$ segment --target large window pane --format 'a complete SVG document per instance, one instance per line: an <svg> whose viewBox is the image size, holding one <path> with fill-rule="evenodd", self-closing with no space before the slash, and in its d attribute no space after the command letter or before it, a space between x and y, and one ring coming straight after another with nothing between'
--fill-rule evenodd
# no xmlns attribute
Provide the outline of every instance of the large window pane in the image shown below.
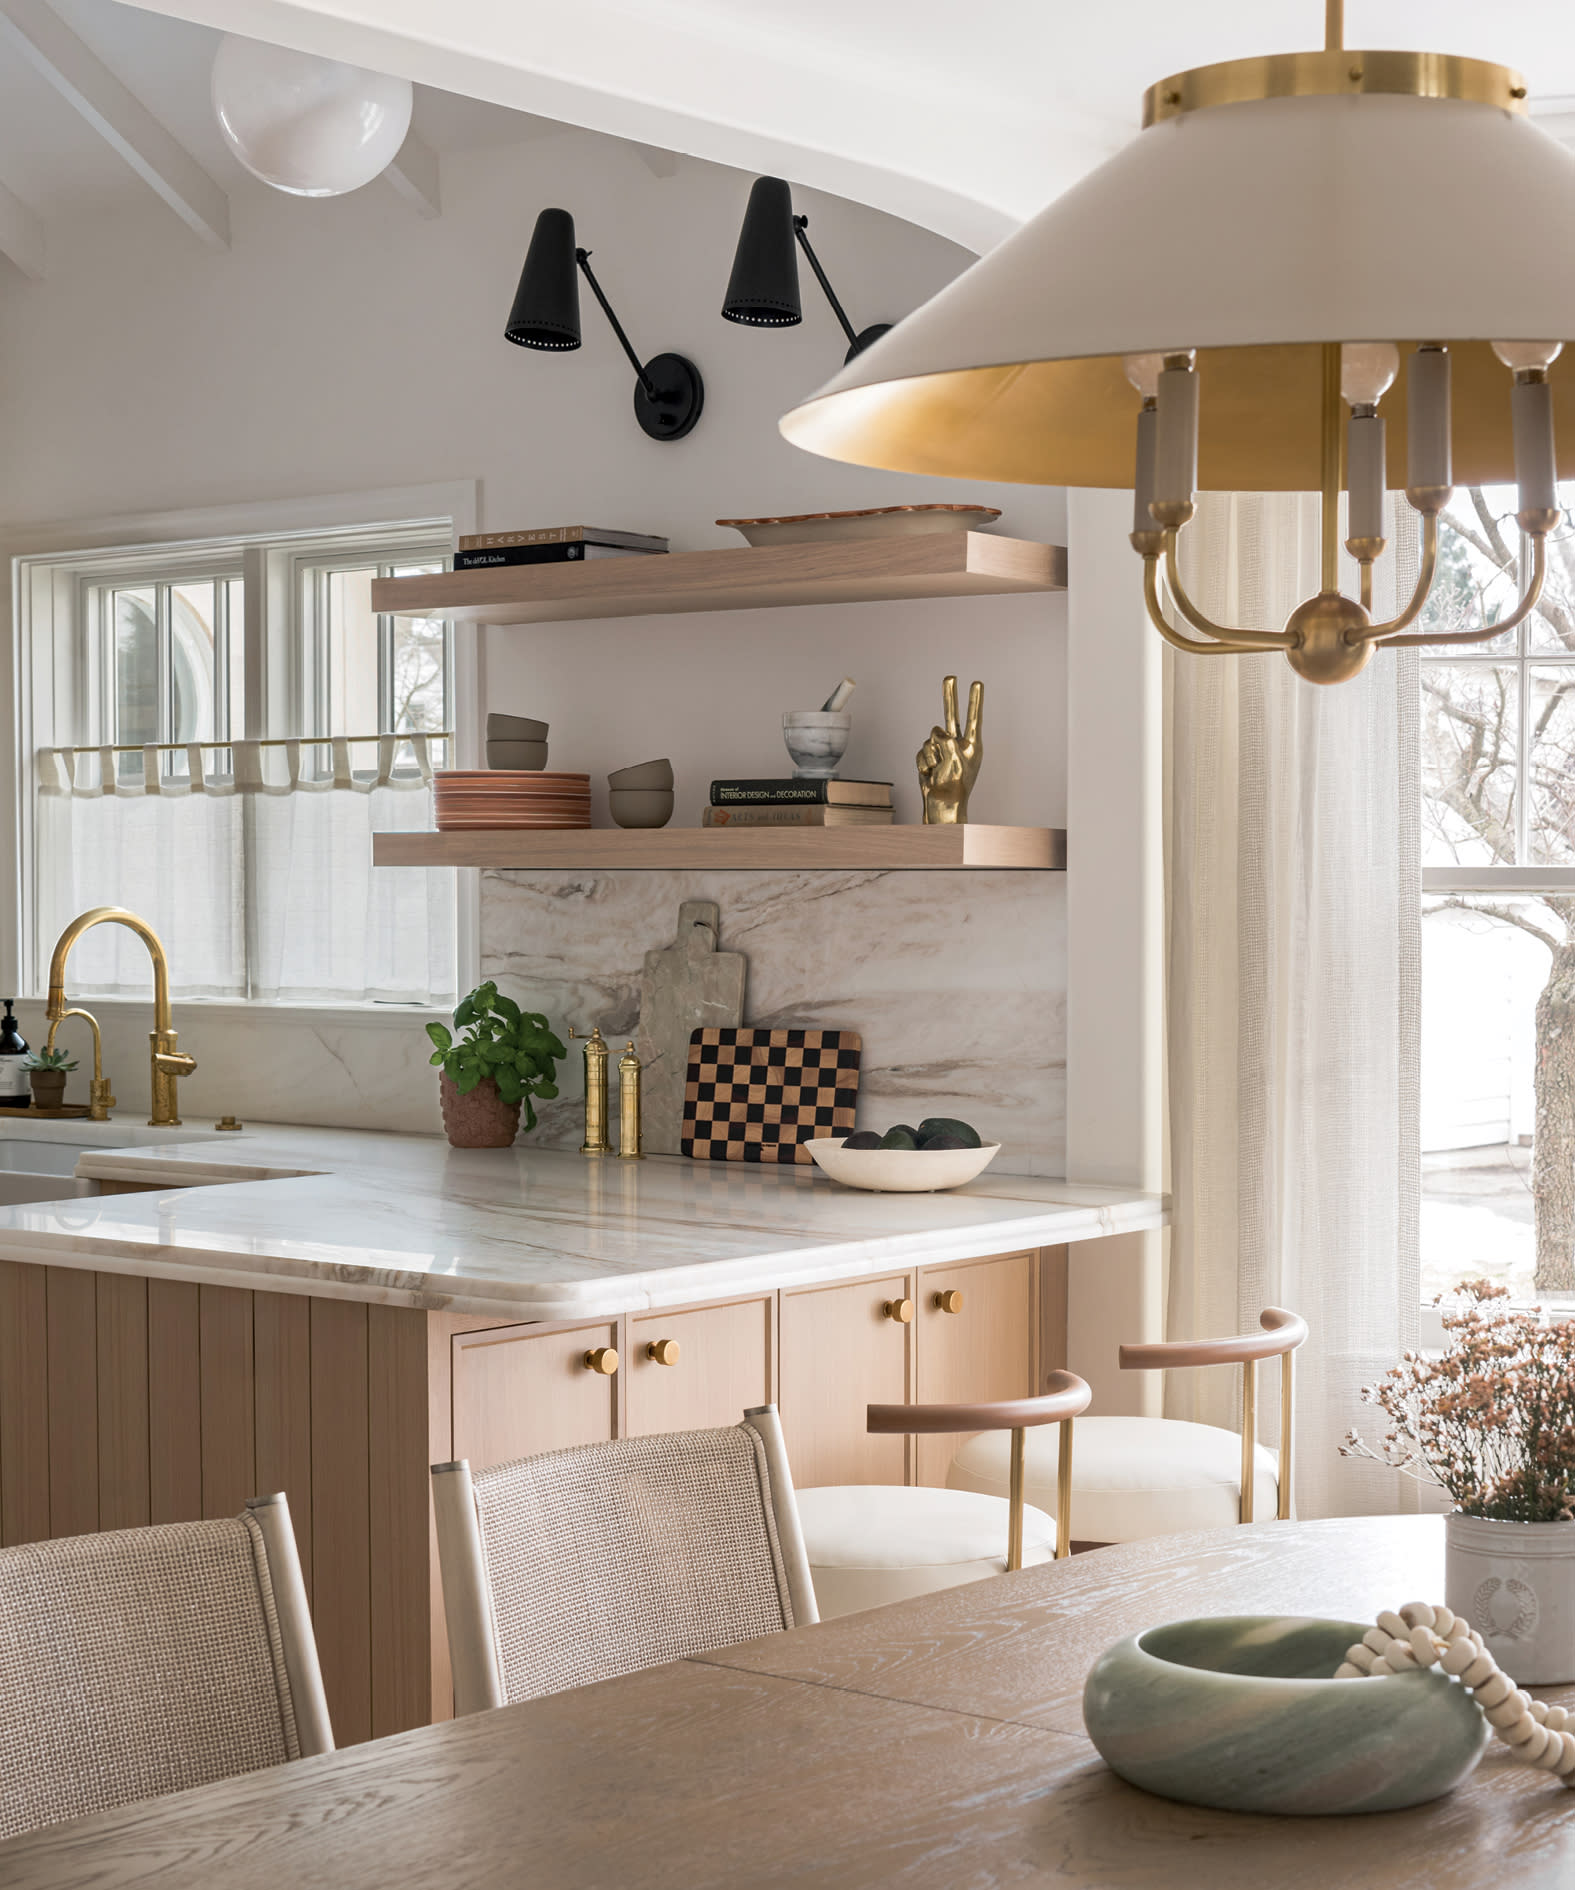
<svg viewBox="0 0 1575 1890"><path fill-rule="evenodd" d="M371 608L370 584L377 573L375 567L326 573L328 632L328 723L324 733L361 736L378 731L379 689L378 621Z"/></svg>
<svg viewBox="0 0 1575 1890"><path fill-rule="evenodd" d="M1432 866L1517 863L1515 835L1518 791L1518 674L1511 664L1480 662L1426 663L1422 666L1423 865Z"/></svg>
<svg viewBox="0 0 1575 1890"><path fill-rule="evenodd" d="M392 692L390 727L397 732L437 731L447 727L448 626L440 619L394 617L391 621L391 674ZM400 577L432 574L445 568L439 563L392 566L391 574Z"/></svg>
<svg viewBox="0 0 1575 1890"><path fill-rule="evenodd" d="M1530 650L1535 653L1560 651L1575 654L1575 533L1567 523L1548 543L1548 572L1541 605L1529 620L1528 639ZM1573 495L1566 487L1561 495L1567 507Z"/></svg>
<svg viewBox="0 0 1575 1890"><path fill-rule="evenodd" d="M161 735L160 671L156 592L153 588L116 590L111 595L114 648L114 742L122 746L157 742ZM129 778L142 772L142 760L133 754L118 757L118 772Z"/></svg>
<svg viewBox="0 0 1575 1890"><path fill-rule="evenodd" d="M219 732L216 726L218 671L221 654L216 620L217 585L211 581L170 587L171 693L170 741L212 741Z"/></svg>
<svg viewBox="0 0 1575 1890"><path fill-rule="evenodd" d="M1483 908L1490 908L1562 937L1562 926L1541 900L1467 900L1435 905L1423 921L1422 1139L1421 1263L1424 1302L1468 1279L1487 1277L1511 1286L1521 1298L1532 1295L1536 1262L1532 1140L1535 1127L1536 1007L1551 965L1550 952L1533 934Z"/></svg>

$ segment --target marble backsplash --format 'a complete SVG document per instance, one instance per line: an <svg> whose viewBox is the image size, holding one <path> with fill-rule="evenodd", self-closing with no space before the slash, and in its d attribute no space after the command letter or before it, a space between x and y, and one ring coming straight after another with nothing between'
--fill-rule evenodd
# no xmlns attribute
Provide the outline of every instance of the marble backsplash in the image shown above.
<svg viewBox="0 0 1575 1890"><path fill-rule="evenodd" d="M720 947L748 955L744 1021L753 1025L857 1029L863 1040L859 1126L880 1128L929 1114L957 1114L1003 1145L999 1172L1057 1176L1064 1174L1066 954L1064 877L1036 872L629 872L540 878L526 872L485 872L481 884L481 970L511 996L547 1014L559 1031L599 1023L615 1054L635 1028L644 952L672 942L681 900L709 898L721 906ZM536 1140L549 1147L579 1146L583 1066L572 1043L559 1101L541 1106Z"/></svg>

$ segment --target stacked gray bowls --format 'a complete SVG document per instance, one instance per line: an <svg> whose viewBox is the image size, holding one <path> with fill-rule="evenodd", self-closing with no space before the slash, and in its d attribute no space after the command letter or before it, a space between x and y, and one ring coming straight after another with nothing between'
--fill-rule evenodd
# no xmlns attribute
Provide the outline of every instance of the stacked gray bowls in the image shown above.
<svg viewBox="0 0 1575 1890"><path fill-rule="evenodd" d="M533 771L545 769L548 757L548 723L539 720L500 713L488 713L486 725L486 758L488 768L498 770Z"/></svg>

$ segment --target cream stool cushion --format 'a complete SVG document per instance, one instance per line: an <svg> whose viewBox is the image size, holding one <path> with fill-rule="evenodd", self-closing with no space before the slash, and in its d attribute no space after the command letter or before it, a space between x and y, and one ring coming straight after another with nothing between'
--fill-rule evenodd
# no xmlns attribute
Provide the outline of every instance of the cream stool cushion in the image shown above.
<svg viewBox="0 0 1575 1890"><path fill-rule="evenodd" d="M963 1490L879 1485L802 1489L797 1492L799 1516L822 1620L1004 1573L1010 1508L1003 1498ZM1023 1560L1025 1567L1053 1559L1056 1527L1050 1516L1025 1505Z"/></svg>
<svg viewBox="0 0 1575 1890"><path fill-rule="evenodd" d="M1074 1431L1071 1533L1074 1542L1107 1543L1234 1525L1239 1521L1241 1439L1235 1432L1183 1421L1122 1416L1078 1418ZM948 1473L948 1486L955 1490L1005 1496L1008 1488L1010 1435L989 1431L972 1439L960 1449ZM1025 1439L1025 1497L1030 1503L1055 1508L1060 1426L1029 1429ZM1261 1521L1275 1517L1278 1492L1276 1454L1260 1446L1255 1454L1254 1519Z"/></svg>

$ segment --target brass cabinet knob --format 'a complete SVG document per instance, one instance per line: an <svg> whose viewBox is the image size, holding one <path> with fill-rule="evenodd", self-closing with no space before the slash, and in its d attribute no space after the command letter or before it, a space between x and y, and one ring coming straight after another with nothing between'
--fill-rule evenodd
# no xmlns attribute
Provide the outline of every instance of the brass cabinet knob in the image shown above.
<svg viewBox="0 0 1575 1890"><path fill-rule="evenodd" d="M645 1349L646 1358L661 1366L675 1366L678 1362L680 1354L680 1346L678 1341L669 1338L648 1343Z"/></svg>
<svg viewBox="0 0 1575 1890"><path fill-rule="evenodd" d="M885 1317L899 1323L910 1323L914 1315L914 1302L907 1297L883 1302L882 1312Z"/></svg>
<svg viewBox="0 0 1575 1890"><path fill-rule="evenodd" d="M938 1311L950 1314L960 1313L963 1306L963 1293L955 1288L935 1292L932 1304Z"/></svg>
<svg viewBox="0 0 1575 1890"><path fill-rule="evenodd" d="M609 1376L617 1372L619 1365L618 1351L610 1347L599 1347L587 1351L584 1355L583 1362L585 1369L601 1375Z"/></svg>

